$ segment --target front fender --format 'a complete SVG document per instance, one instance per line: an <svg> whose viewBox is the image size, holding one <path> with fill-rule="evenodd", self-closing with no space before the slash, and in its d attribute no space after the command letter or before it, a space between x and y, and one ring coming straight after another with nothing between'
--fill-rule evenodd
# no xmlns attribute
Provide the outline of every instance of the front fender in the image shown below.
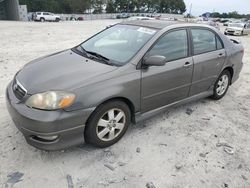
<svg viewBox="0 0 250 188"><path fill-rule="evenodd" d="M140 83L141 75L140 70L135 70L135 71L128 74L126 74L106 80L90 85L80 88L76 89L73 91L76 95L76 100L74 104L70 107L65 110L69 111L96 107L98 106L104 102L113 98L124 98L128 99L134 106L136 112L140 110Z"/></svg>

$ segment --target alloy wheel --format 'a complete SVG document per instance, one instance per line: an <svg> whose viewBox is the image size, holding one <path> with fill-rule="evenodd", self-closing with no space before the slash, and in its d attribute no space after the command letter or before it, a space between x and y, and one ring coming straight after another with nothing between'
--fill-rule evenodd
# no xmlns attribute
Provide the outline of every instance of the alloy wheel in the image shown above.
<svg viewBox="0 0 250 188"><path fill-rule="evenodd" d="M219 96L223 95L226 91L229 83L229 80L228 75L224 75L226 74L222 75L217 84L217 86L216 91Z"/></svg>
<svg viewBox="0 0 250 188"><path fill-rule="evenodd" d="M97 124L96 131L96 133L99 139L103 141L109 141L113 140L120 135L120 134L123 130L125 126L126 121L126 117L124 112L120 109L116 108L113 108L104 113L102 117L99 120Z"/></svg>

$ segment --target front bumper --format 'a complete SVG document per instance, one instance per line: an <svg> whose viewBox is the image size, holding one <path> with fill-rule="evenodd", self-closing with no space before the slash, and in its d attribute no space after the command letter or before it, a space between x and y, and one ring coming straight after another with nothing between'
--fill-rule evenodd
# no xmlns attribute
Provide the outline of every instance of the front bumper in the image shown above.
<svg viewBox="0 0 250 188"><path fill-rule="evenodd" d="M77 145L84 143L84 132L85 124L87 120L90 115L94 110L94 108L69 112L63 110L51 111L47 111L32 109L26 106L24 102L17 100L14 94L10 83L6 90L6 101L8 110L16 127L22 132L27 142L31 145L37 148L45 150L58 150Z"/></svg>

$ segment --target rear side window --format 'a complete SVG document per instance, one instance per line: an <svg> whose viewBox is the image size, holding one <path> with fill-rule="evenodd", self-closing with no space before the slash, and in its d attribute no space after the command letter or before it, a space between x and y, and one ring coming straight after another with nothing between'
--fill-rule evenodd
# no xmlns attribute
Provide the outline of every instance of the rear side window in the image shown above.
<svg viewBox="0 0 250 188"><path fill-rule="evenodd" d="M223 45L221 41L217 36L216 38L217 46L217 50L223 49Z"/></svg>
<svg viewBox="0 0 250 188"><path fill-rule="evenodd" d="M158 40L151 50L150 50L148 54L149 56L156 55L164 56L166 57L166 61L171 61L187 57L188 55L188 48L187 35L187 31L183 29L184 30L173 31L167 34Z"/></svg>
<svg viewBox="0 0 250 188"><path fill-rule="evenodd" d="M44 11L43 15L49 15L49 13L45 12Z"/></svg>
<svg viewBox="0 0 250 188"><path fill-rule="evenodd" d="M193 44L194 50L194 55L200 54L208 52L215 51L217 48L216 39L216 35L212 32L208 30L204 29L194 29L190 30L192 31Z"/></svg>

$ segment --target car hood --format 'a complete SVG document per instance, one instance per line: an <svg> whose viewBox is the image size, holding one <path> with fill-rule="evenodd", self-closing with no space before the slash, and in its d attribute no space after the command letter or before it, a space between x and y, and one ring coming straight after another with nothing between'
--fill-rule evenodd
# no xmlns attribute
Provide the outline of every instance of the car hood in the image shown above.
<svg viewBox="0 0 250 188"><path fill-rule="evenodd" d="M29 63L22 69L17 73L16 78L23 86L27 90L28 94L31 94L53 90L64 90L69 91L75 87L80 87L88 84L89 80L93 81L93 79L96 79L107 73L117 69L117 67L104 64L86 58L82 56L77 54L71 50L67 50L62 52L61 52L37 59Z"/></svg>
<svg viewBox="0 0 250 188"><path fill-rule="evenodd" d="M227 27L227 30L243 30L243 28L239 27Z"/></svg>

